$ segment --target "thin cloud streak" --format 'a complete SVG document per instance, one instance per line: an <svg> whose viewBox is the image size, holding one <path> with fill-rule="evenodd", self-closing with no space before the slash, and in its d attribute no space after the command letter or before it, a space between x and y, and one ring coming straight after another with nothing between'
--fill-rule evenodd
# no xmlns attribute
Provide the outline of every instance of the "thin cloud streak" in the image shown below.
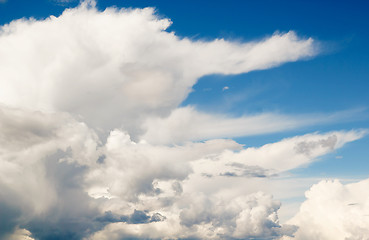
<svg viewBox="0 0 369 240"><path fill-rule="evenodd" d="M248 136L287 131L310 126L329 124L339 122L349 121L361 117L366 114L365 109L357 109L332 113L320 114L288 115L272 113L257 114L249 116L233 117L217 114L209 114L197 111L194 107L188 106L186 107L178 108L171 112L169 116L165 118L148 118L144 124L146 130L145 134L140 137L144 140L154 144L180 144L189 141L195 141L206 140L214 138L227 138Z"/></svg>

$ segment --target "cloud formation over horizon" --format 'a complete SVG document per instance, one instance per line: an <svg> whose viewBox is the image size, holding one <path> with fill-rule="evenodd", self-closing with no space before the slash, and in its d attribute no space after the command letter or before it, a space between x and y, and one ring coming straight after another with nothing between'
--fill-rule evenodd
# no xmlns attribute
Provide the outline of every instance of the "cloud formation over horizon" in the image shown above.
<svg viewBox="0 0 369 240"><path fill-rule="evenodd" d="M300 38L294 32L278 33L260 40L246 43L216 39L210 42L177 37L174 32L167 31L172 21L157 16L153 8L127 9L108 8L103 11L98 10L92 1L86 1L76 8L65 10L61 16L51 16L43 20L27 19L16 20L0 28L0 238L9 240L22 238L29 239L110 239L266 239L291 238L302 239L310 234L303 225L305 208L316 210L316 198L329 182L317 184L308 193L308 199L302 206L301 211L288 224L280 222L278 215L281 202L268 191L269 182L291 170L305 166L353 141L360 139L367 134L367 130L336 131L321 133L316 132L284 139L258 147L246 147L228 138L281 131L326 121L323 116L317 120L267 113L252 116L232 117L201 112L190 106L179 107L200 77L210 74L236 74L275 67L285 63L309 58L318 54L318 44L311 38ZM334 182L338 192L326 193L328 199L334 198L341 188L353 188L351 201L363 205L356 197L356 185L344 186ZM351 223L355 228L362 230L362 237L368 234L360 223ZM311 215L317 227L321 223Z"/></svg>

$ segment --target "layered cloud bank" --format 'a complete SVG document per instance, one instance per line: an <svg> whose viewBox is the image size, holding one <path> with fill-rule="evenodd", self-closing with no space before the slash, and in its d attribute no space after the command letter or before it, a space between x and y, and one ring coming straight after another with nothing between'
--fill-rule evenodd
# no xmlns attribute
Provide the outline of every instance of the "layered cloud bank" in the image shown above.
<svg viewBox="0 0 369 240"><path fill-rule="evenodd" d="M178 107L190 92L197 79L206 74L234 74L269 68L288 62L311 57L317 54L317 46L312 39L301 39L292 32L277 34L252 43L232 42L221 39L206 42L180 38L167 30L171 20L158 18L153 9L123 9L109 8L101 12L94 7L94 2L83 2L78 8L66 10L59 18L52 16L44 20L22 19L1 27L0 34L0 239L112 239L270 239L287 238L310 239L320 235L322 239L331 237L321 220L312 212L319 212L320 203L341 196L346 208L336 214L346 217L337 221L343 232L340 236L357 239L368 234L364 227L367 219L357 215L360 210L367 211L367 203L359 199L360 191L365 193L366 182L344 186L336 182L322 182L311 189L299 213L287 225L279 222L278 213L281 203L273 197L269 184L289 170L309 164L320 157L364 136L366 131L360 130L313 133L289 138L257 148L245 147L230 139L221 138L280 131L315 123L311 118L307 120L269 113L235 118L200 112L192 107ZM330 184L335 187L331 192L323 190ZM351 215L355 216L356 222L347 222ZM317 232L309 231L307 221ZM324 191L323 199L317 197ZM343 198L342 191L349 192Z"/></svg>
<svg viewBox="0 0 369 240"><path fill-rule="evenodd" d="M249 185L257 178L266 178L307 163L322 155L330 152L346 143L360 138L365 133L360 131L340 132L333 132L325 134L311 134L287 139L258 148L245 148L231 140L214 140L177 146L162 146L152 145L144 142L136 143L131 140L129 135L119 130L112 131L105 144L101 143L96 134L83 123L76 121L66 113L55 113L51 114L1 107L1 172L0 176L1 196L2 222L7 222L2 234L10 233L20 227L25 228L31 232L36 239L60 238L79 239L86 237L93 239L118 239L131 237L154 238L191 238L208 239L231 238L274 238L286 235L291 236L298 227L291 225L281 225L278 220L278 210L281 204L269 194L253 190ZM240 178L245 191L231 191L232 181L239 182ZM213 185L220 181L228 181L228 185ZM208 189L204 192L197 185ZM261 184L257 188L267 188Z"/></svg>

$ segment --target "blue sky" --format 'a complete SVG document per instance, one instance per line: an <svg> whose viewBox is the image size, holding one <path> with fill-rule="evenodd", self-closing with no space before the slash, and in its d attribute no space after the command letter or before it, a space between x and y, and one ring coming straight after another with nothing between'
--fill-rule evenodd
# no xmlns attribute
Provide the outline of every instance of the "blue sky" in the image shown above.
<svg viewBox="0 0 369 240"><path fill-rule="evenodd" d="M201 39L223 38L240 41L261 39L278 31L283 32L294 30L300 35L314 38L320 41L322 53L309 60L291 63L272 69L231 76L212 75L204 77L194 86L194 90L182 105L193 104L204 110L238 115L246 113L252 114L267 111L274 111L291 114L321 113L356 109L363 112L345 121L309 127L292 132L262 136L242 138L238 141L248 145L257 146L292 135L317 131L328 131L342 129L368 128L369 84L369 17L367 13L369 3L362 1L253 1L213 1L209 2L187 1L183 2L163 1L106 1L98 4L102 8L109 5L141 7L154 6L161 15L171 17L173 24L168 31L175 31L177 35ZM367 148L369 140L363 139L345 147L339 155L346 155L341 159L336 159L334 154L323 161L315 163L305 170L301 170L298 174L325 175L329 177L365 177L368 173L369 165ZM222 91L223 86L228 86L230 90Z"/></svg>
<svg viewBox="0 0 369 240"><path fill-rule="evenodd" d="M193 104L204 110L238 115L246 113L257 113L265 111L274 111L292 114L299 113L320 113L356 109L363 112L349 120L304 128L293 132L274 134L270 136L262 136L242 138L238 141L248 145L257 146L289 136L317 131L329 131L341 129L369 128L369 82L369 17L367 13L369 3L361 1L226 1L199 2L195 1L138 1L107 1L97 4L102 8L111 5L130 7L143 7L152 6L156 7L160 15L172 18L173 24L169 29L180 36L202 39L222 38L240 41L261 39L278 31L283 32L294 30L300 35L314 38L320 41L322 53L309 60L291 63L272 69L231 76L223 76L215 75L203 77L194 87L193 91L182 105ZM326 157L323 162L313 163L308 169L297 171L303 175L356 178L367 176L369 167L367 147L369 142L366 138L344 147L338 155L345 155L343 159L336 159L334 154ZM222 91L223 86L228 86L230 90Z"/></svg>
<svg viewBox="0 0 369 240"><path fill-rule="evenodd" d="M356 230L369 222L345 207L359 205L361 212L369 211L367 202L369 139L366 132L369 128L369 3L365 1L289 1L285 0L235 1L109 0L96 2L96 8L77 1L41 0L0 0L0 34L0 144L4 145L0 157L0 174L13 181L0 180L0 211L7 210L11 224L5 225L5 217L0 217L0 237L10 240L23 235L33 239L82 239L161 238L170 236L174 239L307 239L338 239L342 237L369 237L369 232ZM246 216L251 211L260 211L256 227L252 228ZM154 7L156 12L140 10L117 12L110 7L135 9ZM338 231L332 231L325 216L343 220L334 224ZM23 198L28 195L31 203L10 200L14 195ZM70 230L70 219L81 219L78 226ZM329 210L319 215L319 202ZM7 30L7 24L22 17L24 21L14 22ZM31 172L19 178L18 172ZM81 203L87 208L73 209ZM51 231L57 226L60 235ZM324 179L340 179L342 183ZM346 219L358 219L348 224ZM271 41L273 48L266 46Z"/></svg>

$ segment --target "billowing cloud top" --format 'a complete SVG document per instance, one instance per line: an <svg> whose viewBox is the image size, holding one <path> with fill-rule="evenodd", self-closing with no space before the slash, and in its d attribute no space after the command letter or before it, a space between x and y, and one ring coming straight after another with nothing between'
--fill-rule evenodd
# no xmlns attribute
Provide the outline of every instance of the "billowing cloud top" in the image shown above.
<svg viewBox="0 0 369 240"><path fill-rule="evenodd" d="M209 74L235 74L274 67L287 62L308 58L317 54L317 45L313 39L299 38L294 32L278 33L264 39L248 43L227 41L223 39L208 41L196 41L179 37L167 30L172 21L157 17L153 8L137 9L108 8L103 11L97 10L92 1L85 1L77 8L65 10L60 17L51 16L45 20L19 19L0 28L0 239L133 239L273 239L306 235L306 229L297 227L306 220L299 213L289 225L280 223L278 213L281 203L273 198L268 184L287 171L310 163L320 157L364 136L365 130L338 131L321 134L315 133L289 138L257 148L247 148L230 139L221 138L280 131L318 122L311 119L307 120L269 113L252 116L233 117L200 112L191 106L179 107L200 77ZM312 195L304 205L314 209L315 187L310 191Z"/></svg>
<svg viewBox="0 0 369 240"><path fill-rule="evenodd" d="M53 16L41 21L20 19L0 28L0 101L11 106L44 111L65 111L81 117L89 125L109 131L115 127L123 126L133 137L142 132L142 122L149 117L166 116L184 100L199 77L208 74L234 74L269 68L291 61L313 56L317 53L317 46L312 39L301 39L293 32L274 35L257 42L246 43L234 42L218 39L209 42L177 37L174 33L165 30L172 24L170 20L157 17L153 8L137 9L123 9L109 8L102 12L93 7L93 2L84 2L78 8L66 10L59 18Z"/></svg>

